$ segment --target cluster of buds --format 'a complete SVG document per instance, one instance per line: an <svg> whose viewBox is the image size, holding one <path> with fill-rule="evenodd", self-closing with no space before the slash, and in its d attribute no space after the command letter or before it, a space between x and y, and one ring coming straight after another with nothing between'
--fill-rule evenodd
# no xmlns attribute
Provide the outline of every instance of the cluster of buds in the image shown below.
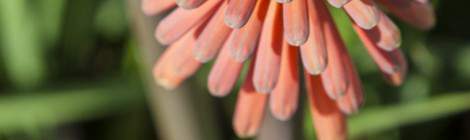
<svg viewBox="0 0 470 140"><path fill-rule="evenodd" d="M320 140L339 140L347 138L345 116L357 111L363 100L363 93L360 79L330 14L326 3L343 10L350 17L352 25L370 55L391 85L401 85L407 72L407 62L400 48L401 38L399 29L385 13L379 9L379 5L404 22L423 30L431 28L435 22L433 8L428 0L346 0L307 0L143 0L142 7L145 15L157 15L165 11L174 10L161 20L156 29L155 37L161 44L170 46L161 56L154 68L154 77L159 84L168 89L176 88L185 80L196 72L201 65L216 58L209 75L208 86L210 93L219 97L229 94L239 77L245 62L249 64L248 72L239 91L233 122L235 132L242 137L255 136L262 121L267 104L273 116L281 120L288 120L297 110L299 97L300 79L304 81L317 134Z"/></svg>

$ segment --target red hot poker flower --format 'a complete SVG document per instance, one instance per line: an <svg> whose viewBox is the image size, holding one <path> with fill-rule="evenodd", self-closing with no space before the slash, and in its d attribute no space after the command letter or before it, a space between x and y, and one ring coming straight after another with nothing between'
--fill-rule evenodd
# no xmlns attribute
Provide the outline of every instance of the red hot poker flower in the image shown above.
<svg viewBox="0 0 470 140"><path fill-rule="evenodd" d="M176 88L186 79L195 73L201 65L216 58L208 79L208 87L211 94L220 97L225 96L231 91L239 77L245 61L251 60L248 73L239 92L233 123L234 129L239 136L246 137L255 136L261 124L265 108L268 104L273 115L280 120L288 120L295 112L298 106L300 71L298 65L303 64L304 77L313 118L319 139L324 140L339 140L347 138L346 131L345 115L356 112L363 101L361 81L342 41L324 1L319 0L160 0L143 0L142 9L146 15L156 15L171 9L175 9L158 24L155 35L159 42L170 47L161 56L154 68L154 75L157 82L164 87L170 89ZM400 31L387 15L381 11L373 0L326 0L334 7L343 9L349 16L356 32L370 55L376 63L387 80L393 85L397 86L402 83L407 71L407 64L403 54L399 48L401 41ZM398 18L420 29L430 29L434 24L435 20L432 5L426 0L380 0L376 1Z"/></svg>

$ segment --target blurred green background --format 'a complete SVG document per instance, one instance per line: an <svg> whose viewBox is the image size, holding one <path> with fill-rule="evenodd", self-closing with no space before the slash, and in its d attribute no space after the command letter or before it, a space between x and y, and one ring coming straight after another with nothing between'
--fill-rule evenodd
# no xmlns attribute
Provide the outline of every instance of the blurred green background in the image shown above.
<svg viewBox="0 0 470 140"><path fill-rule="evenodd" d="M237 139L231 128L231 118L236 95L232 94L226 98L218 98L210 97L205 87L209 65L205 66L180 88L175 91L166 91L155 85L149 71L158 55L163 49L153 38L153 33L158 17L144 17L139 9L139 0L0 0L0 139L13 140L78 140L87 139L137 140L158 139L181 140L204 140ZM399 88L388 86L351 28L347 16L337 9L331 9L345 41L359 70L366 93L366 104L359 113L349 118L349 128L351 139L392 140L470 140L470 25L470 18L466 9L470 1L434 1L438 23L436 27L430 31L424 32L399 23L403 37L403 46L410 64L410 72L404 85ZM316 139L307 107L301 107L293 121L280 122L267 115L259 137L253 139Z"/></svg>

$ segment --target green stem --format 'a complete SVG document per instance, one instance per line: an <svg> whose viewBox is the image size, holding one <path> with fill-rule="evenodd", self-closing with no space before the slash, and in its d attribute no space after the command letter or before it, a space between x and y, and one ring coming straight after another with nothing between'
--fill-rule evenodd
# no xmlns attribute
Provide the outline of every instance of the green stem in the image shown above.
<svg viewBox="0 0 470 140"><path fill-rule="evenodd" d="M107 85L98 84L94 87L74 86L76 88L50 91L36 92L33 94L13 94L16 96L8 96L0 98L0 110L2 115L0 115L0 133L10 133L24 130L28 130L38 128L49 128L60 124L95 118L115 112L121 111L129 107L137 105L144 100L142 92L135 86L124 85L120 83L118 84L105 84Z"/></svg>
<svg viewBox="0 0 470 140"><path fill-rule="evenodd" d="M349 132L351 137L353 138L375 133L400 127L400 126L423 122L440 118L447 116L456 114L463 111L470 110L470 93L445 93L438 97L434 97L424 101L398 105L386 107L380 107L362 110L357 116L353 117L349 120Z"/></svg>

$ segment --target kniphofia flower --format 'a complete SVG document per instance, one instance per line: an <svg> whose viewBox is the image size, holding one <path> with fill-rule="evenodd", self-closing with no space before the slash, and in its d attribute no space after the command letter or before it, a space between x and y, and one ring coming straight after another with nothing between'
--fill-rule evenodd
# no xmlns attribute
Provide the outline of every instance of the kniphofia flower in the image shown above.
<svg viewBox="0 0 470 140"><path fill-rule="evenodd" d="M164 87L170 89L175 88L196 72L201 65L216 58L208 78L208 87L211 94L221 97L227 95L232 89L239 78L245 63L250 63L248 73L239 92L233 122L234 129L239 136L246 137L255 135L261 123L267 104L275 117L281 120L288 120L296 110L298 105L299 89L299 80L304 79L313 118L318 138L324 140L347 139L346 130L345 115L356 112L363 101L361 82L328 10L326 2L322 0L178 0L143 0L142 7L145 14L150 15L156 15L168 10L175 9L159 23L156 29L156 39L161 43L169 46L159 59L154 69L155 80ZM434 16L433 9L428 0L326 0L329 4L346 12L352 21L352 25L372 58L378 66L385 78L393 85L400 85L405 77L407 69L407 64L403 54L399 48L401 41L400 31L387 15L379 9L379 5L398 18L420 29L430 29L434 24ZM304 68L298 68L301 63Z"/></svg>

